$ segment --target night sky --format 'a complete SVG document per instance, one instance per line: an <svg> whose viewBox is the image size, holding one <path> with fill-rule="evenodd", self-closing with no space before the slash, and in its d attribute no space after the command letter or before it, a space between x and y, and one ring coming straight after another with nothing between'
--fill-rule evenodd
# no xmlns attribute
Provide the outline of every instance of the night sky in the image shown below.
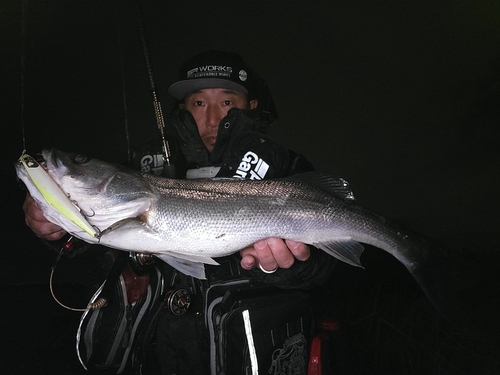
<svg viewBox="0 0 500 375"><path fill-rule="evenodd" d="M267 80L281 118L271 132L294 150L303 154L320 170L339 173L349 181L359 203L407 227L455 248L486 248L500 244L500 10L497 0L371 1L162 1L154 0L141 5L159 97L165 113L172 105L166 89L176 78L179 65L193 55L212 48L237 52ZM21 207L24 195L15 182L13 163L23 150L23 123L27 152L33 154L46 147L82 152L112 161L124 161L127 156L127 128L132 145L156 134L156 125L133 1L97 1L27 0L24 15L21 0L2 0L0 5L1 81L0 117L2 133L0 144L4 216L1 227L7 242L27 264L15 270L4 262L3 274L8 283L42 279L46 276L39 269L48 265L36 239L24 225ZM12 249L5 252L12 258Z"/></svg>

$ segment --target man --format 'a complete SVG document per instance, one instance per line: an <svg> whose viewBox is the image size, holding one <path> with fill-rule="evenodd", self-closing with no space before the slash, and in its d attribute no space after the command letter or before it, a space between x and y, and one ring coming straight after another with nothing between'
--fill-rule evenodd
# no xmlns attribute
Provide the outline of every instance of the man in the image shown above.
<svg viewBox="0 0 500 375"><path fill-rule="evenodd" d="M189 60L181 67L179 80L169 87L169 93L180 103L169 118L178 135L172 144L172 158L177 169L177 178L193 178L206 176L252 178L257 179L282 177L311 170L311 166L304 157L285 148L264 134L275 116L272 100L262 79L249 69L237 54L217 51L208 51ZM191 294L192 308L181 315L160 313L154 320L146 318L155 332L154 349L146 348L147 354L139 353L134 366L142 371L155 371L155 366L145 362L158 361L162 374L198 374L222 372L236 373L221 352L232 348L211 348L215 339L208 329L210 317L206 317L206 305L213 302L208 296L208 289L217 286L225 297L232 296L230 288L220 286L243 282L247 285L271 285L286 289L306 289L319 285L326 280L335 263L331 257L302 243L274 238L268 238L240 251L239 258L233 256L218 260L222 266L206 266L207 281L195 280L179 273L161 262L156 262L167 285L172 288L182 288ZM259 371L278 371L276 367L305 370L304 356L307 346L303 339L311 333L302 324L303 314L286 322L286 336L282 341L275 338L278 328L272 326L264 331L272 337L272 344L262 344L263 350L256 343ZM61 240L66 234L61 228L47 221L32 198L28 195L23 206L27 224L37 236L49 241ZM136 149L131 165L143 171L161 173L162 167L157 144ZM258 363L247 355L233 359L243 374ZM280 292L271 287L252 297L265 306L265 295L271 293L274 297L269 301L280 301ZM275 306L264 315L273 315L273 311L295 310L288 297ZM240 304L248 293L239 288ZM300 328L290 328L291 321L300 321ZM300 359L293 359L294 350L299 352ZM248 352L253 344L248 343L243 349ZM278 354L287 352L282 359ZM153 351L156 358L150 358ZM235 330L240 329L235 322Z"/></svg>

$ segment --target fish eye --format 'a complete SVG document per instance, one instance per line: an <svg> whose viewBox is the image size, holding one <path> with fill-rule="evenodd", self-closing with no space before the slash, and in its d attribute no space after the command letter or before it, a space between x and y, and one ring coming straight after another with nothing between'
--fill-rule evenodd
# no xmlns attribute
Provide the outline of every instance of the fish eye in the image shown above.
<svg viewBox="0 0 500 375"><path fill-rule="evenodd" d="M73 159L75 163L80 164L84 164L90 161L91 158L84 154L76 154Z"/></svg>

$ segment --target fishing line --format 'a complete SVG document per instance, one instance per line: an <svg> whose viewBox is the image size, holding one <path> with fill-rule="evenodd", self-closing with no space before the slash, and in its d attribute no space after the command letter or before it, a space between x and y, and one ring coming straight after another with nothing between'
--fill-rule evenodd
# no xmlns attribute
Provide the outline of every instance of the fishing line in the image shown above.
<svg viewBox="0 0 500 375"><path fill-rule="evenodd" d="M23 149L22 154L23 156L26 152L26 134L24 113L25 103L25 52L26 28L26 20L27 6L28 0L22 0L21 21L21 71L20 75L21 93L21 120L22 142ZM74 311L84 311L87 309L82 309L72 308L63 304L63 303L58 300L53 289L53 277L55 268L55 264L51 271L49 281L49 286L51 294L53 298L58 304L67 309ZM57 258L56 263L66 249L64 245Z"/></svg>
<svg viewBox="0 0 500 375"><path fill-rule="evenodd" d="M127 101L126 88L126 84L124 66L122 52L122 46L120 34L119 29L118 22L119 21L115 20L115 28L117 36L118 44L118 55L120 66L121 75L122 83L122 97L124 113L124 121L125 133L127 148L127 161L130 163L132 156L129 127L129 119Z"/></svg>
<svg viewBox="0 0 500 375"><path fill-rule="evenodd" d="M26 24L26 20L27 4L28 0L22 0L21 25L21 62L20 60L21 68L20 76L21 86L21 120L22 140L22 144L23 148L22 155L26 154L26 137L25 133L24 112L25 93L24 89L25 73L25 44Z"/></svg>

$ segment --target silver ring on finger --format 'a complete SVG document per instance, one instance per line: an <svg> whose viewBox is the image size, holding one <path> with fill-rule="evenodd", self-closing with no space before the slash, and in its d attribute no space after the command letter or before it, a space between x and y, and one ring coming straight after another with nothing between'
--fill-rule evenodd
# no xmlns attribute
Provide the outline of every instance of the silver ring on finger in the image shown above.
<svg viewBox="0 0 500 375"><path fill-rule="evenodd" d="M271 274L275 272L276 272L277 268L278 270L278 265L275 269L271 270L267 270L262 267L263 266L259 264L259 267L262 271L263 272L267 274Z"/></svg>

